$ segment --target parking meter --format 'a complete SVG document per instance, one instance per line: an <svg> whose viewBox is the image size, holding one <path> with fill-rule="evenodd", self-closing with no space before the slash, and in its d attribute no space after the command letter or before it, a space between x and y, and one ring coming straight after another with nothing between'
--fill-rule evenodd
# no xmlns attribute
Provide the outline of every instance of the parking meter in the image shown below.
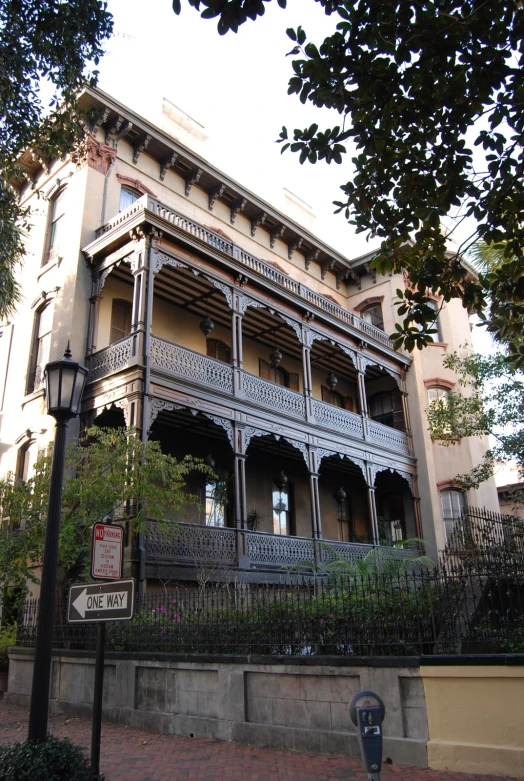
<svg viewBox="0 0 524 781"><path fill-rule="evenodd" d="M351 719L357 728L359 744L364 765L370 781L379 781L382 759L382 724L385 713L385 707L381 698L376 694L370 691L361 691L352 698L349 710Z"/></svg>

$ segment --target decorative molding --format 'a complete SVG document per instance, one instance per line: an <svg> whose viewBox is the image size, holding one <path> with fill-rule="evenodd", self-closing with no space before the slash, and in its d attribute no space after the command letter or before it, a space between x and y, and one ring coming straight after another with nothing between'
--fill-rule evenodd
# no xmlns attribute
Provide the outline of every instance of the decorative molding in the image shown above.
<svg viewBox="0 0 524 781"><path fill-rule="evenodd" d="M152 191L139 180L132 177L125 176L117 172L116 176L118 180L122 185L131 187L144 195L145 194L151 195L153 197L158 197Z"/></svg>
<svg viewBox="0 0 524 781"><path fill-rule="evenodd" d="M133 147L133 164L137 164L139 158L141 153L147 149L151 140L152 136L146 133Z"/></svg>
<svg viewBox="0 0 524 781"><path fill-rule="evenodd" d="M294 252L300 249L302 245L303 241L303 239L301 238L297 238L288 244L288 258L291 262Z"/></svg>
<svg viewBox="0 0 524 781"><path fill-rule="evenodd" d="M222 427L225 431L229 441L232 449L234 450L234 434L233 425L231 421L225 418L219 417L206 412L202 410L202 414L211 420L217 425Z"/></svg>
<svg viewBox="0 0 524 781"><path fill-rule="evenodd" d="M173 167L178 157L178 152L174 152L168 157L164 158L164 160L160 162L160 166L159 175L160 181L164 181L166 174L169 169Z"/></svg>
<svg viewBox="0 0 524 781"><path fill-rule="evenodd" d="M267 304L256 300L244 295L245 296L239 297L239 313L244 315L248 307L269 308Z"/></svg>
<svg viewBox="0 0 524 781"><path fill-rule="evenodd" d="M346 276L346 280L351 279L356 286L360 291L361 288L361 279L358 275L352 268L348 268Z"/></svg>
<svg viewBox="0 0 524 781"><path fill-rule="evenodd" d="M442 387L451 390L455 387L456 383L449 380L437 377L424 380L424 385L426 388L437 387Z"/></svg>
<svg viewBox="0 0 524 781"><path fill-rule="evenodd" d="M172 411L184 408L172 402L156 398L154 398L150 400L149 406L148 435L156 419L161 411Z"/></svg>
<svg viewBox="0 0 524 781"><path fill-rule="evenodd" d="M448 489L453 489L458 490L463 492L463 488L459 485L457 483L454 479L447 479L449 480L444 480L437 482L436 487L440 491Z"/></svg>
<svg viewBox="0 0 524 781"><path fill-rule="evenodd" d="M251 220L251 236L254 237L256 233L256 229L264 224L267 217L267 212L260 212L255 218Z"/></svg>
<svg viewBox="0 0 524 781"><path fill-rule="evenodd" d="M358 368L357 363L357 352L354 350L340 343L337 343L342 352L348 356L351 360L355 368Z"/></svg>
<svg viewBox="0 0 524 781"><path fill-rule="evenodd" d="M305 260L305 270L308 271L312 262L317 261L320 253L320 249L315 249L310 251L304 256Z"/></svg>
<svg viewBox="0 0 524 781"><path fill-rule="evenodd" d="M283 320L294 330L300 343L302 343L302 325L291 318L277 312L281 318Z"/></svg>
<svg viewBox="0 0 524 781"><path fill-rule="evenodd" d="M185 178L185 194L188 198L193 185L197 184L201 177L203 170L197 167L195 167L189 172Z"/></svg>
<svg viewBox="0 0 524 781"><path fill-rule="evenodd" d="M117 153L116 149L96 140L93 136L88 134L85 139L71 155L71 158L79 170L86 165L106 176L115 158Z"/></svg>
<svg viewBox="0 0 524 781"><path fill-rule="evenodd" d="M60 290L60 286L56 286L56 287L49 291L42 290L40 294L32 303L30 309L37 309L52 299L56 297L56 296Z"/></svg>
<svg viewBox="0 0 524 781"><path fill-rule="evenodd" d="M212 282L213 285L223 293L230 309L232 309L233 303L233 297L231 288L228 285L214 279L206 275L202 275L207 279Z"/></svg>
<svg viewBox="0 0 524 781"><path fill-rule="evenodd" d="M274 248L277 239L280 239L283 235L285 231L286 227L285 225L276 225L270 232L270 248Z"/></svg>
<svg viewBox="0 0 524 781"><path fill-rule="evenodd" d="M231 205L230 220L231 224L234 224L237 214L241 213L244 209L247 204L247 199L242 197L241 197L234 200Z"/></svg>
<svg viewBox="0 0 524 781"><path fill-rule="evenodd" d="M187 264L181 262L172 257L159 252L155 252L152 257L152 269L154 275L158 274L164 265L169 265L173 267L188 268Z"/></svg>
<svg viewBox="0 0 524 781"><path fill-rule="evenodd" d="M94 135L100 126L101 127L107 120L109 116L110 112L110 108L102 108L95 116L89 126L90 132Z"/></svg>
<svg viewBox="0 0 524 781"><path fill-rule="evenodd" d="M208 207L209 211L212 211L216 200L221 198L226 188L226 184L220 183L215 187L211 189L208 193L209 200L208 203Z"/></svg>
<svg viewBox="0 0 524 781"><path fill-rule="evenodd" d="M377 476L379 472L389 471L394 474L397 474L408 482L412 496L414 492L413 477L414 477L411 473L400 470L394 467L375 464L370 464L369 467L371 473L372 479L372 485L375 485Z"/></svg>
<svg viewBox="0 0 524 781"><path fill-rule="evenodd" d="M316 448L317 469L319 468L323 459L329 457L334 456L338 456L340 457L338 452L334 450L331 450L323 448Z"/></svg>
<svg viewBox="0 0 524 781"><path fill-rule="evenodd" d="M354 306L354 312L360 313L371 305L379 303L381 304L384 300L384 296L372 296L364 299L360 302Z"/></svg>

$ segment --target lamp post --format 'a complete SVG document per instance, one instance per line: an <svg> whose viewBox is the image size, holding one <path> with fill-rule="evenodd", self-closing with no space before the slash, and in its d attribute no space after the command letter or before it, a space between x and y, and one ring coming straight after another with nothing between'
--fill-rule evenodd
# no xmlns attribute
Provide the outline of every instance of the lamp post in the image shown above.
<svg viewBox="0 0 524 781"><path fill-rule="evenodd" d="M48 363L45 369L47 412L56 419L56 429L49 494L46 530L42 569L40 596L29 721L28 741L45 742L47 730L53 632L55 614L56 580L58 561L60 524L67 425L69 420L78 414L88 369L71 359L69 342L62 360Z"/></svg>

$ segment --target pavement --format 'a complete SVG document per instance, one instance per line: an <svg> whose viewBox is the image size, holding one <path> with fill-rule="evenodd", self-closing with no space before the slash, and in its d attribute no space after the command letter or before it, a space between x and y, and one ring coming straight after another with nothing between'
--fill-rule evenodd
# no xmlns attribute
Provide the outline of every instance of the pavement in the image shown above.
<svg viewBox="0 0 524 781"><path fill-rule="evenodd" d="M361 762L344 757L323 756L247 746L215 740L165 735L133 729L105 722L102 728L101 755L101 770L108 781L368 781ZM383 765L381 781L516 781L507 777L446 772L395 765ZM26 740L28 712L25 708L5 704L0 698L0 746ZM91 724L89 720L56 715L50 715L49 720L49 731L55 735L69 738L89 754L90 748Z"/></svg>

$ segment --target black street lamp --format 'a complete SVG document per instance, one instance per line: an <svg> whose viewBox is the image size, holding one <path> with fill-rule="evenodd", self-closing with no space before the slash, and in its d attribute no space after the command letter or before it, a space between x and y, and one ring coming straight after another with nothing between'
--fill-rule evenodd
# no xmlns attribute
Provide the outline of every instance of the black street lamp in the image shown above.
<svg viewBox="0 0 524 781"><path fill-rule="evenodd" d="M88 370L83 366L71 360L71 353L69 342L62 360L48 363L45 369L47 412L56 419L56 428L50 484L46 530L42 569L40 595L28 734L28 741L45 742L47 730L53 632L55 616L56 582L58 560L60 523L65 455L66 435L68 421L78 413Z"/></svg>

